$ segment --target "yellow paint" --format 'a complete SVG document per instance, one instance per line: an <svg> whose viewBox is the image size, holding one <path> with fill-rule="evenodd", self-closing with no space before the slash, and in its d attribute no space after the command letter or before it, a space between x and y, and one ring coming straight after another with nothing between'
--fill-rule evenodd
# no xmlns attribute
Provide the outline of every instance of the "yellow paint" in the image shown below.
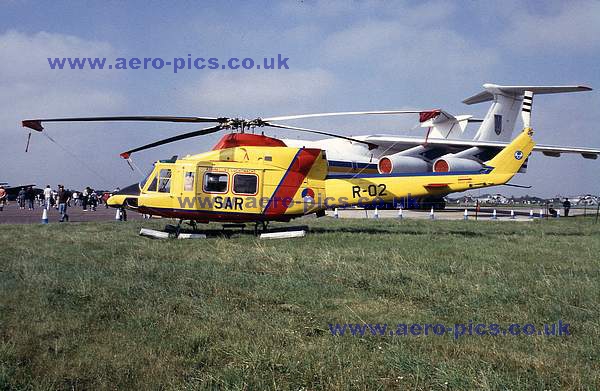
<svg viewBox="0 0 600 391"><path fill-rule="evenodd" d="M137 198L138 206L171 210L231 212L262 216L270 199L273 203L273 195L300 149L287 147L260 147L246 146L208 152L183 158L173 162L157 162L152 173L143 185L140 196L115 195L108 200L110 206L121 206L127 198ZM386 175L359 173L360 177L339 179L327 177L329 168L324 153L320 153L309 172L294 195L292 203L284 214L294 216L312 213L330 206L345 206L371 202L377 199L388 202L407 196L416 197L438 195L503 184L510 180L526 160L534 146L531 129L525 129L510 144L491 160L485 163L489 168L488 173L436 175L431 173L420 175ZM233 182L236 175L252 175L257 177L257 194L242 194L234 192ZM227 176L227 188L217 192L208 190L202 185L210 179L220 178L220 174ZM301 194L305 188L311 188L315 194L314 200L303 200ZM166 179L159 176L170 170L169 188L161 190L159 185L166 183Z"/></svg>

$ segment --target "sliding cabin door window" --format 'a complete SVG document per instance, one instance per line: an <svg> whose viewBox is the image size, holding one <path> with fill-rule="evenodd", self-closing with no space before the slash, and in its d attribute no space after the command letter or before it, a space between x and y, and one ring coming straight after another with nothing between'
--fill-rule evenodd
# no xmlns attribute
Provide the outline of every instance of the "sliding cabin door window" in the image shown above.
<svg viewBox="0 0 600 391"><path fill-rule="evenodd" d="M228 181L229 177L227 173L211 172L207 172L204 174L203 187L203 191L206 193L226 193L228 189Z"/></svg>
<svg viewBox="0 0 600 391"><path fill-rule="evenodd" d="M235 174L233 178L233 191L235 194L246 195L256 195L258 187L258 176L255 174Z"/></svg>

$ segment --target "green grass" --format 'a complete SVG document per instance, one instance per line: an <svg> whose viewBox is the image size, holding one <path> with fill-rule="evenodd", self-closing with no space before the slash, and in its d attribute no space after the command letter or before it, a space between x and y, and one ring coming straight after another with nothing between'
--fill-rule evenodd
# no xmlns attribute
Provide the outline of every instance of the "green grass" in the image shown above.
<svg viewBox="0 0 600 391"><path fill-rule="evenodd" d="M584 219L566 219L529 223L308 219L313 232L305 238L264 242L248 236L226 239L154 241L137 236L140 225L160 227L160 222L0 226L0 390L25 389L307 389L490 389L595 389L600 387L600 225ZM571 324L571 337L467 336L454 340L452 336L388 337L333 337L329 331L328 323L425 323L533 323L537 325L562 319Z"/></svg>

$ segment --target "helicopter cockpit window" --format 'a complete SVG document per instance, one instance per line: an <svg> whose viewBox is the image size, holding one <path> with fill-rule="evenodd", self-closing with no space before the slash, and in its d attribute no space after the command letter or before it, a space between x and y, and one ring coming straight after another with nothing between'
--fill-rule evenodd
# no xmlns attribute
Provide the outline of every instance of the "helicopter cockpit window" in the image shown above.
<svg viewBox="0 0 600 391"><path fill-rule="evenodd" d="M233 192L237 194L242 194L253 195L257 193L258 177L253 174L236 174L233 179Z"/></svg>
<svg viewBox="0 0 600 391"><path fill-rule="evenodd" d="M171 170L169 169L161 169L159 173L158 182L158 192L170 193L170 190L171 174Z"/></svg>
<svg viewBox="0 0 600 391"><path fill-rule="evenodd" d="M228 173L207 172L204 175L203 191L209 193L223 193L227 192L228 186Z"/></svg>
<svg viewBox="0 0 600 391"><path fill-rule="evenodd" d="M157 191L157 178L155 175L152 179L152 181L149 186L147 190L150 191Z"/></svg>

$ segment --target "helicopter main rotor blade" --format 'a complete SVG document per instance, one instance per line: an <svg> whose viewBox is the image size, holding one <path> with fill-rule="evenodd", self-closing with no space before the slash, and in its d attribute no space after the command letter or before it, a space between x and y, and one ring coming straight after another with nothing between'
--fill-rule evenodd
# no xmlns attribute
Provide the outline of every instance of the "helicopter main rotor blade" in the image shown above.
<svg viewBox="0 0 600 391"><path fill-rule="evenodd" d="M266 122L263 125L276 128L286 129L305 132L323 135L338 138L344 139L350 141L364 144L368 146L369 150L375 149L380 147L376 144L365 141L332 133L311 129L292 126L283 125Z"/></svg>
<svg viewBox="0 0 600 391"><path fill-rule="evenodd" d="M128 159L132 153L144 150L163 145L169 143L186 139L198 136L210 134L224 129L223 125L218 125L213 127L202 129L195 131L182 134L164 139L139 147L129 150L120 154L124 159Z"/></svg>
<svg viewBox="0 0 600 391"><path fill-rule="evenodd" d="M41 122L84 122L107 121L140 121L163 122L194 123L224 123L228 121L228 118L197 117L160 116L159 116L112 116L108 117L86 117L64 118L37 119L23 120L22 122L22 126L41 132L44 129Z"/></svg>
<svg viewBox="0 0 600 391"><path fill-rule="evenodd" d="M432 111L430 110L393 110L389 111L366 111L344 112L319 113L283 116L264 118L261 120L266 121L275 121L288 120L309 118L326 117L342 116L361 115L383 115L406 114L417 114L426 111Z"/></svg>

